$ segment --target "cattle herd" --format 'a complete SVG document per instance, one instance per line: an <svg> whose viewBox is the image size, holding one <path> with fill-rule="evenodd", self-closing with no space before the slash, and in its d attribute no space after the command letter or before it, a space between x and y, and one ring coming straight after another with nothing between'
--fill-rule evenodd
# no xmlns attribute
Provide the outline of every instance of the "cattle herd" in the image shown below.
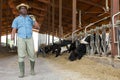
<svg viewBox="0 0 120 80"><path fill-rule="evenodd" d="M64 53L69 53L70 55L68 57L69 60L72 61L77 60L75 59L80 59L85 55L87 54L85 53L89 53L89 55L91 55L98 54L99 56L106 55L110 54L109 42L105 40L107 39L105 39L106 37L106 32L104 35L104 31L101 36L97 31L96 33L92 33L93 32L95 31L91 30L91 33L86 36L82 36L82 34L80 38L78 38L72 42L72 40L61 40L61 41L57 43L53 43L53 44L42 47L40 47L38 51L38 56L40 52L41 53L42 53L44 57L48 54L53 53L51 54L55 54L55 57L57 57L63 54Z"/></svg>
<svg viewBox="0 0 120 80"><path fill-rule="evenodd" d="M57 57L63 54L64 53L69 53L68 59L71 61L73 61L77 59L81 59L83 56L87 54L88 55L98 55L100 56L105 55L107 56L111 54L110 45L110 39L109 34L106 34L106 28L104 27L101 29L103 30L101 34L100 35L99 28L96 28L96 32L95 30L90 30L90 34L84 35L85 34L80 35L80 37L75 38L75 40L74 41L70 40L61 40L60 42L54 43L53 44L42 47L39 47L38 53L37 57L39 54L40 53L42 53L44 57L48 54L53 53L51 54L55 54L55 57ZM67 48L63 50L65 51L63 51L62 48Z"/></svg>

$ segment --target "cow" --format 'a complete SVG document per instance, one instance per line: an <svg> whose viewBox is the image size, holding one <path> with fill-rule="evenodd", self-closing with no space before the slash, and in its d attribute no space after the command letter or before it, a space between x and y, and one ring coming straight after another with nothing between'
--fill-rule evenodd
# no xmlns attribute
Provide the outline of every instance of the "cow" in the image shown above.
<svg viewBox="0 0 120 80"><path fill-rule="evenodd" d="M42 53L43 57L44 57L51 52L52 52L53 48L52 49L53 45L52 44L46 45L41 44L41 45L38 49L37 54L37 58L39 54Z"/></svg>
<svg viewBox="0 0 120 80"><path fill-rule="evenodd" d="M87 47L89 47L90 52L91 50L90 54L97 54L101 55L103 51L102 40L101 36L98 34L94 34L96 33L92 34L91 34L86 37L85 36L84 42L85 40L88 44Z"/></svg>
<svg viewBox="0 0 120 80"><path fill-rule="evenodd" d="M51 45L46 45L45 47L41 48L39 48L39 53L40 51L44 54L47 54L51 52L52 54L56 54L55 57L56 57L60 56L62 52L64 52L68 51L68 45L72 43L72 41L70 40L62 40L59 42L54 43ZM62 47L66 47L66 49L62 50Z"/></svg>
<svg viewBox="0 0 120 80"><path fill-rule="evenodd" d="M96 34L90 35L92 34L88 35L79 41L80 40L76 40L72 43L71 44L69 50L70 54L69 59L71 61L77 60L75 59L80 59L85 55L87 51L87 48L88 46L91 51L93 49L95 51L91 53L95 54L99 54L99 52L97 52L96 46L97 48L95 41L96 43ZM101 39L100 35L98 35L100 40L100 46L99 49L100 47L103 51L101 43Z"/></svg>
<svg viewBox="0 0 120 80"><path fill-rule="evenodd" d="M64 52L68 51L69 47L68 49L68 45L72 43L72 41L70 40L61 40L61 42L57 43L53 43L52 49L52 53L55 53L57 55L54 57L57 57L63 53ZM61 49L64 47L66 47L66 49L64 50Z"/></svg>
<svg viewBox="0 0 120 80"><path fill-rule="evenodd" d="M77 59L81 60L80 59L86 54L86 44L80 43L79 40L75 40L70 46L69 53L70 51L70 55L68 59L71 61L73 61Z"/></svg>

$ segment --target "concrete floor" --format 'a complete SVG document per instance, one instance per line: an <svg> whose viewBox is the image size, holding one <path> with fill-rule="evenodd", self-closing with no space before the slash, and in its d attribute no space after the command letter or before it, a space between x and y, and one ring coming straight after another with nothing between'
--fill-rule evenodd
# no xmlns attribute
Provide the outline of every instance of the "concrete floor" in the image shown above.
<svg viewBox="0 0 120 80"><path fill-rule="evenodd" d="M37 58L36 62L36 66L35 68L36 74L35 76L31 76L29 72L30 67L29 64L29 60L27 59L25 59L26 64L25 65L25 70L26 68L25 72L26 70L25 77L22 79L18 78L19 72L19 70L17 60L17 55L12 55L14 56L3 57L5 58L0 58L0 80L90 80L92 79L87 79L81 76L79 76L81 75L76 73L78 72L73 72L65 70L63 70L58 67L52 65L52 63L48 62L46 59L42 58Z"/></svg>

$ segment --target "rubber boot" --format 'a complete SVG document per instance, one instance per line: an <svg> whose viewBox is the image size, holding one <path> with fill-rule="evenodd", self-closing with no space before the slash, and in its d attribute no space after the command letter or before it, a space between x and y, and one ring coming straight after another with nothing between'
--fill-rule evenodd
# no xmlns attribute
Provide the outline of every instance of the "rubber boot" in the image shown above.
<svg viewBox="0 0 120 80"><path fill-rule="evenodd" d="M25 71L24 70L24 62L19 62L19 66L20 72L19 78L23 78L24 76Z"/></svg>
<svg viewBox="0 0 120 80"><path fill-rule="evenodd" d="M34 69L35 63L35 61L30 61L31 69L31 75L35 75Z"/></svg>

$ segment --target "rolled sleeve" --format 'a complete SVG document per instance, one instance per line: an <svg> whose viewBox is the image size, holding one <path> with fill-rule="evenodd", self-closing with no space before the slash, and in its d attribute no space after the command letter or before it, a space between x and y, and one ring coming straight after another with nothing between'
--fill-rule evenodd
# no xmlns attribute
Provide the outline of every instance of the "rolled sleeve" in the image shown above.
<svg viewBox="0 0 120 80"><path fill-rule="evenodd" d="M16 28L16 30L18 26L17 19L14 19L12 23L12 28Z"/></svg>

